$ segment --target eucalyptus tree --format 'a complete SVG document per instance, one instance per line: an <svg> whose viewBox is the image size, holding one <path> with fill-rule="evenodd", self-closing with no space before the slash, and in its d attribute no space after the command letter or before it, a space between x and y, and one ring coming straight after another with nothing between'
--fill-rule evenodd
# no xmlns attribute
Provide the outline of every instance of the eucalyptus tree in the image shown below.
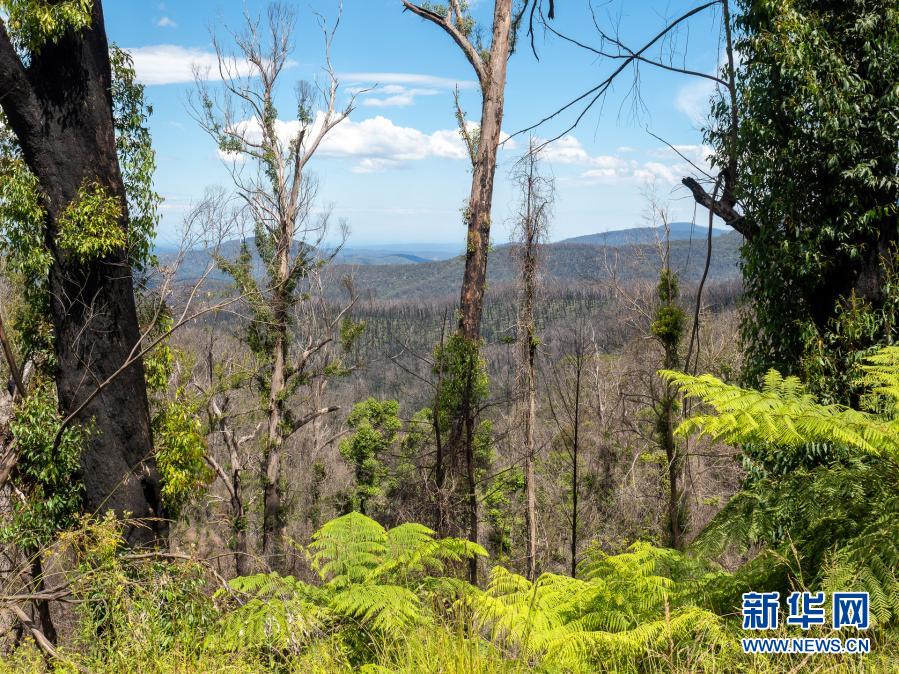
<svg viewBox="0 0 899 674"><path fill-rule="evenodd" d="M860 357L879 344L895 342L897 334L897 246L899 242L899 99L895 88L899 72L899 4L895 0L828 2L805 0L784 4L741 1L734 19L735 49L742 57L735 70L735 87L732 102L726 99L713 105L711 137L717 165L735 164L741 177L734 190L741 207L747 240L743 250L743 275L751 301L742 330L747 352L745 367L748 380L756 385L771 367L787 374L803 374L812 391L835 403L856 404L863 390L853 378Z"/></svg>
<svg viewBox="0 0 899 674"><path fill-rule="evenodd" d="M494 182L504 109L507 63L512 53L516 26L522 14L513 15L513 0L495 0L490 44L486 47L482 42L466 0L450 0L445 6L429 3L417 4L407 0L402 0L404 9L434 24L450 37L467 59L477 78L481 94L480 122L476 131L469 130L460 111L460 128L468 149L472 164L471 190L465 209L465 223L467 228L466 255L460 298L458 331L452 347L459 350L467 371L478 368L491 224L491 214ZM474 375L464 377L460 398L455 406L452 436L449 443L450 461L457 466L463 454L467 484L469 539L476 542L478 537L478 520L473 448L478 404L474 397ZM476 575L476 560L472 560L472 581ZM449 523L439 521L437 526L444 531ZM444 484L436 484L438 491L444 490Z"/></svg>
<svg viewBox="0 0 899 674"><path fill-rule="evenodd" d="M246 14L243 29L230 34L236 49L232 55L214 35L220 86L214 86L198 72L197 95L192 105L198 122L214 139L230 172L235 190L254 229L253 244L263 267L260 279L246 241L237 260L219 260L220 265L233 278L250 312L246 341L260 365L257 382L265 410L262 468L263 502L262 553L271 562L280 558L285 522L282 467L284 443L301 428L337 407L318 407L296 414L289 403L299 388L336 371L334 362L326 366L331 370L313 369L314 359L333 341L344 311L333 316L319 315L299 326L310 330L296 339L297 313L311 304L310 281L324 261L319 257L329 224L327 216L317 217L314 211L316 181L305 169L325 138L353 110L354 96L344 105L339 104L339 82L329 55L339 20L329 28L322 17L318 18L325 39L324 79L318 86L302 81L295 88L296 118L289 121L279 119L276 99L292 52L296 17L286 5L272 4L262 17Z"/></svg>

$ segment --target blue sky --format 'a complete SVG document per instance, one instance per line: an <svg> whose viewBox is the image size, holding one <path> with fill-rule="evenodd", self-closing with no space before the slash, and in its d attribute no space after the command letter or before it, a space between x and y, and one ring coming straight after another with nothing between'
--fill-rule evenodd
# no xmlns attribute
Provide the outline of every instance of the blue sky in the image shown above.
<svg viewBox="0 0 899 674"><path fill-rule="evenodd" d="M452 90L458 82L469 118L478 119L479 102L471 68L451 41L435 27L401 10L401 0L345 0L342 21L333 46L332 60L345 89L380 85L358 99L356 111L310 164L320 183L320 202L349 223L352 245L407 242L461 242L464 238L460 210L468 192L470 176L455 129ZM685 190L678 188L679 177L690 169L681 158L649 134L650 130L698 161L705 155L700 128L712 87L706 82L642 66L639 87L646 107L635 114L629 92L633 77L624 77L600 107L588 115L576 130L547 149L548 166L557 180L557 197L551 239L646 224L647 193L653 191L669 206L671 219L691 220L694 206ZM158 158L157 189L166 198L159 242L174 243L184 212L211 186L228 186L228 177L213 144L188 114L187 97L192 88L191 63L213 63L210 31L240 24L244 3L239 0L198 0L165 3L108 0L104 3L109 39L133 52L139 76L154 110L151 125ZM509 134L531 125L603 79L614 66L552 36L538 35L539 61L524 47L510 60L504 129ZM618 25L622 36L636 45L694 3L677 0L594 0L597 16L607 25ZM337 0L292 1L298 16L294 62L284 73L283 92L287 98L297 80L321 78L322 37L314 19L314 10L332 19L337 16ZM710 73L718 61L719 16L707 12L694 18L664 53L697 70ZM494 241L506 242L515 195L507 175L528 140L522 136L501 152L494 206ZM556 30L594 45L598 40L586 1L561 3ZM535 131L543 139L560 134L572 120L570 114ZM472 11L489 23L492 1L476 0ZM266 2L246 1L250 13L264 10Z"/></svg>

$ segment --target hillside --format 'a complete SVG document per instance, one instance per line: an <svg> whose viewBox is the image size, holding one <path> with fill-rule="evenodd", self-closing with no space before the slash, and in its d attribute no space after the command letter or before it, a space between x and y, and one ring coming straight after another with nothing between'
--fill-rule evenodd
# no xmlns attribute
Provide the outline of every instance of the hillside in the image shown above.
<svg viewBox="0 0 899 674"><path fill-rule="evenodd" d="M397 245L394 250L351 248L343 250L330 269L334 275L353 278L358 292L368 298L384 300L443 298L457 293L464 265L464 256L428 261L421 256L402 252L403 248ZM615 278L622 280L649 279L657 276L661 251L654 237L651 242L625 244L578 242L578 239L604 236L597 234L542 246L542 268L545 284L586 285ZM683 238L684 228L674 228L670 245L671 264L687 282L699 280L705 261L705 238L701 232L692 239ZM712 280L726 280L738 276L740 236L732 232L716 232L709 275ZM516 280L518 267L513 246L503 245L493 249L488 272L488 283L494 288L503 288ZM191 251L186 255L178 272L178 279L187 283L202 274L209 262L208 251ZM638 228L606 233L615 236L605 241L657 236L653 228ZM239 250L240 242L232 241L222 245L222 255L233 260ZM208 278L212 281L225 282L229 279L216 269ZM261 273L258 260L255 268Z"/></svg>
<svg viewBox="0 0 899 674"><path fill-rule="evenodd" d="M542 246L544 283L566 285L590 284L615 278L622 280L649 279L657 276L661 256L657 246L648 244L615 246L561 242ZM369 266L335 265L333 272L352 276L359 291L376 299L425 299L454 295L457 291L464 265L464 258L460 256L452 259L418 264ZM705 240L679 240L670 242L671 266L680 272L685 281L697 281L701 276L705 260ZM712 280L725 280L738 277L739 248L741 239L736 233L725 233L715 238L709 275ZM493 250L488 271L488 282L492 288L500 288L514 282L517 276L517 263L514 257L514 249L508 245Z"/></svg>
<svg viewBox="0 0 899 674"><path fill-rule="evenodd" d="M634 245L654 245L665 238L665 229L662 225L657 227L641 227L608 231L568 238L557 243L564 243L585 244L611 246ZM668 237L670 241L693 240L705 240L708 227L688 222L675 222L668 225ZM713 228L713 236L717 237L728 233L728 229Z"/></svg>

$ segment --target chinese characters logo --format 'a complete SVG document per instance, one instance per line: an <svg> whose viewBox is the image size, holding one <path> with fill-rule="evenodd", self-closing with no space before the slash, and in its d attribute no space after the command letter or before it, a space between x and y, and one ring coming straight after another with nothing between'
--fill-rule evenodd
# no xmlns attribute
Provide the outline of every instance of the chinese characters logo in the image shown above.
<svg viewBox="0 0 899 674"><path fill-rule="evenodd" d="M780 592L749 592L742 595L743 630L773 630L779 627ZM833 629L839 630L845 627L864 630L869 628L869 596L867 592L833 592L831 607L831 625ZM826 624L825 597L824 592L792 592L787 599L788 614L785 624L807 630L813 626L822 626Z"/></svg>

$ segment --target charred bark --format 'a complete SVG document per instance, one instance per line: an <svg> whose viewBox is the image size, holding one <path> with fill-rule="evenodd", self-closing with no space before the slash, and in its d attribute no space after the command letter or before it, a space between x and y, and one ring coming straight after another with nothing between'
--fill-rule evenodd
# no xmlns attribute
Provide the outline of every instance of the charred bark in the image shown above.
<svg viewBox="0 0 899 674"><path fill-rule="evenodd" d="M124 249L85 263L58 245L59 220L85 184L95 183L119 201L122 213L119 224L125 230L129 226L125 190L117 156L111 94L111 71L102 8L100 0L93 3L91 26L81 32L67 34L32 54L26 67L19 58L4 27L0 24L0 104L19 142L26 164L38 179L46 210L45 239L53 258L49 281L57 366L55 376L60 408L64 413L77 409L100 384L115 373L115 377L73 420L93 429L82 456L81 478L85 484L84 509L90 512L109 510L147 520L148 526L131 528L126 536L132 545L158 541L166 535L167 525L158 518L162 515L159 478L155 465L142 359L133 357L140 339L129 259ZM130 360L131 364L116 374Z"/></svg>

